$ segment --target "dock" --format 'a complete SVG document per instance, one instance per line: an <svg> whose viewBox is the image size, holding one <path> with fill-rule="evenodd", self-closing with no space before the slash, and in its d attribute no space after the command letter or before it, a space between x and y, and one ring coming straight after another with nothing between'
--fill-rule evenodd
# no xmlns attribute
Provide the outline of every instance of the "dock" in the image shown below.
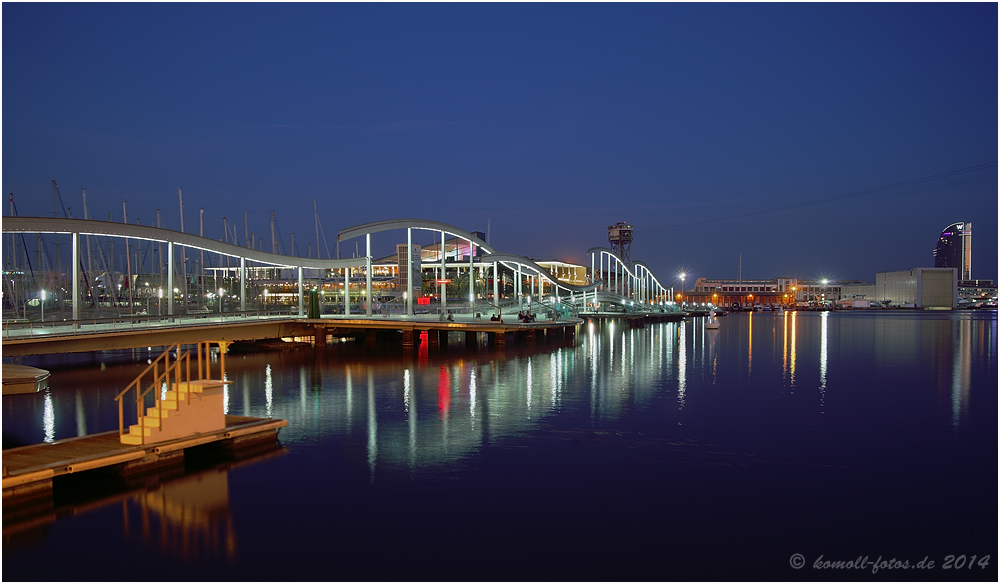
<svg viewBox="0 0 1000 584"><path fill-rule="evenodd" d="M289 426L286 420L225 415L225 428L214 431L193 434L181 438L140 445L122 444L118 430L46 443L8 449L3 451L3 506L31 501L52 496L53 478L65 475L100 469L122 475L140 473L183 462L185 449L207 444L216 443L229 448L241 448L276 441L280 428Z"/></svg>
<svg viewBox="0 0 1000 584"><path fill-rule="evenodd" d="M47 370L11 363L4 363L2 367L2 395L30 393L40 391L47 387L47 379L50 374Z"/></svg>

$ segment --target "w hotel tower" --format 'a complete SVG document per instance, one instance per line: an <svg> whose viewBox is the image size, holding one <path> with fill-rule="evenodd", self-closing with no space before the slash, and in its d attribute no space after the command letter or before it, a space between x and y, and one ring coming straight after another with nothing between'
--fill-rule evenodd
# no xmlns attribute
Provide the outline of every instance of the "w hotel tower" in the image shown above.
<svg viewBox="0 0 1000 584"><path fill-rule="evenodd" d="M972 222L953 223L943 230L939 237L937 245L934 251L935 267L954 268L958 269L959 280L971 280L971 248Z"/></svg>

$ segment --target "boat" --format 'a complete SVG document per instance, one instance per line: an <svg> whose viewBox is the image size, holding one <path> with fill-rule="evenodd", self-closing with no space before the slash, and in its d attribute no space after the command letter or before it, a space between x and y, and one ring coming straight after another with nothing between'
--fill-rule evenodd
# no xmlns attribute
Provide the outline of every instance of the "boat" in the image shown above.
<svg viewBox="0 0 1000 584"><path fill-rule="evenodd" d="M710 330L715 330L719 328L719 322L715 314L714 308L709 311L708 319L706 323L706 328Z"/></svg>

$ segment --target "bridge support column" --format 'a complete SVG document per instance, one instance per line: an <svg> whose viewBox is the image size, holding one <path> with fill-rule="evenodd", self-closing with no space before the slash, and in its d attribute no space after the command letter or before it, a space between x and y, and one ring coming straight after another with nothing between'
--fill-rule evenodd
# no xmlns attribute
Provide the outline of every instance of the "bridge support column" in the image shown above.
<svg viewBox="0 0 1000 584"><path fill-rule="evenodd" d="M413 316L413 265L412 242L412 228L407 227L407 249L406 253L407 283L404 293L406 305L406 316Z"/></svg>
<svg viewBox="0 0 1000 584"><path fill-rule="evenodd" d="M415 344L415 337L413 329L402 329L402 347L405 349L412 349ZM371 332L374 334L374 331Z"/></svg>
<svg viewBox="0 0 1000 584"><path fill-rule="evenodd" d="M499 331L495 332L489 333L489 343L491 347L498 348L505 348L506 341L506 337L505 332Z"/></svg>
<svg viewBox="0 0 1000 584"><path fill-rule="evenodd" d="M304 301L303 278L303 269L300 265L297 270L298 284L298 315L300 318L304 316Z"/></svg>
<svg viewBox="0 0 1000 584"><path fill-rule="evenodd" d="M377 332L373 329L369 329L365 331L365 342L366 346L370 347L374 347L377 342ZM403 331L404 335L404 347L405 345L405 333L408 331ZM411 346L412 344L412 338L411 340Z"/></svg>
<svg viewBox="0 0 1000 584"><path fill-rule="evenodd" d="M515 293L518 299L518 306L519 312L523 310L522 280L522 276L521 267L519 263L517 266L517 276L515 284Z"/></svg>
<svg viewBox="0 0 1000 584"><path fill-rule="evenodd" d="M79 282L80 275L79 272L79 233L71 233L72 249L72 317L75 327L75 321L79 320L79 307L80 303Z"/></svg>
<svg viewBox="0 0 1000 584"><path fill-rule="evenodd" d="M478 347L478 339L477 332L473 331L466 331L465 336L465 342L467 350L476 350Z"/></svg>
<svg viewBox="0 0 1000 584"><path fill-rule="evenodd" d="M436 347L439 345L440 338L439 331L435 330L428 330L427 333L428 341L428 345Z"/></svg>
<svg viewBox="0 0 1000 584"><path fill-rule="evenodd" d="M173 316L175 313L174 300L174 249L173 242L167 242L168 260L167 281L168 293L168 315Z"/></svg>
<svg viewBox="0 0 1000 584"><path fill-rule="evenodd" d="M349 316L350 312L349 277L350 279L349 267L345 267L344 270L344 314Z"/></svg>
<svg viewBox="0 0 1000 584"><path fill-rule="evenodd" d="M366 234L366 317L372 317L372 290L371 257L371 249L370 234Z"/></svg>
<svg viewBox="0 0 1000 584"><path fill-rule="evenodd" d="M326 345L326 341L327 333L325 325L313 325L314 337L314 345L317 347L322 347Z"/></svg>
<svg viewBox="0 0 1000 584"><path fill-rule="evenodd" d="M576 330L576 326L569 326L564 328L564 339L567 343L571 344L575 344Z"/></svg>
<svg viewBox="0 0 1000 584"><path fill-rule="evenodd" d="M441 259L440 294L442 314L447 314L447 291L446 286L447 274L445 240L445 233L442 229L441 234Z"/></svg>
<svg viewBox="0 0 1000 584"><path fill-rule="evenodd" d="M240 261L240 308L241 312L246 312L246 258L241 256Z"/></svg>

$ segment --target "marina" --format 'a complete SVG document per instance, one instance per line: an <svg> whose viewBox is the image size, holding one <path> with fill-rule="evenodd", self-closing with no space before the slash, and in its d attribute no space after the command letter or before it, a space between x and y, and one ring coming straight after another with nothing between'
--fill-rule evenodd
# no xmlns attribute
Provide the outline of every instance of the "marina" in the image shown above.
<svg viewBox="0 0 1000 584"><path fill-rule="evenodd" d="M231 354L226 358L225 414L288 422L277 438L282 457L246 458L237 469L189 456L123 491L94 486L60 493L58 480L51 505L31 513L5 513L5 577L63 579L70 574L38 560L54 545L70 560L92 553L87 545L68 546L67 539L84 531L112 548L137 553L125 566L160 560L162 578L182 579L193 570L206 579L328 579L331 556L344 579L415 579L455 577L500 554L510 560L490 569L491 578L515 579L530 571L536 579L655 579L665 561L673 565L670 579L733 579L746 571L778 578L795 551L846 555L888 540L930 551L963 547L985 555L995 535L992 514L977 512L995 499L993 470L977 462L995 453L996 314L982 311L927 313L912 311L729 313L718 330L708 330L704 318L631 326L624 320L585 321L573 344L541 336L534 345L467 346L461 335L451 336L446 348L419 342L412 351L386 340L330 343L324 347ZM52 364L48 391L4 400L4 437L24 443L58 442L115 428L117 414L106 404L158 354L137 349L104 354L105 365L57 367L55 357L32 357ZM183 528L162 514L170 533L225 534L229 544L207 543L184 552L152 529L146 544L138 518L165 482L222 480L202 519ZM580 553L594 560L571 569L543 559ZM252 559L275 551L296 560L262 567ZM762 555L740 542L763 537L774 554ZM447 566L440 565L439 542L449 542ZM883 518L876 529L861 529L873 513ZM712 562L720 545L735 561ZM379 540L400 546L394 553L374 544ZM52 519L53 508L80 511ZM402 553L404 562L385 561Z"/></svg>

